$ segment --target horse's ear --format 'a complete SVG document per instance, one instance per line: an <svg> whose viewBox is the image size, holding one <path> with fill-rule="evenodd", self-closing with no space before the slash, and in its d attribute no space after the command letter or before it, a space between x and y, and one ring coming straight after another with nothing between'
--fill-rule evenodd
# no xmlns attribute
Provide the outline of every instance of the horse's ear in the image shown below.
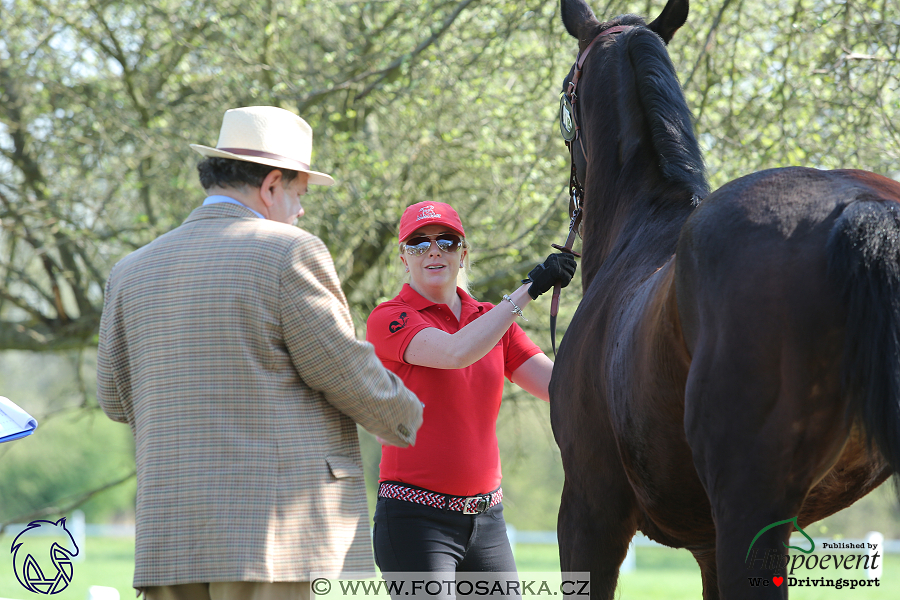
<svg viewBox="0 0 900 600"><path fill-rule="evenodd" d="M66 517L62 517L54 524L56 525L65 527Z"/></svg>
<svg viewBox="0 0 900 600"><path fill-rule="evenodd" d="M591 9L584 0L561 0L561 14L564 25L569 34L579 40L580 44L586 44L591 40L587 40L595 30L599 23Z"/></svg>
<svg viewBox="0 0 900 600"><path fill-rule="evenodd" d="M686 21L689 10L689 0L669 0L659 17L649 24L649 28L660 36L667 45L674 34Z"/></svg>

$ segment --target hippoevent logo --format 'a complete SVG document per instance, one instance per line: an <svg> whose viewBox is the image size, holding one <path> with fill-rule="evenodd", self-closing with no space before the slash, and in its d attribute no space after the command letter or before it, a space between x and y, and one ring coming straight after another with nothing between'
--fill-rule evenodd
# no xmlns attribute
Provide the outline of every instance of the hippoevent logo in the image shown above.
<svg viewBox="0 0 900 600"><path fill-rule="evenodd" d="M78 555L79 550L71 534L65 527L65 517L55 522L40 520L33 521L14 539L11 549L13 557L13 568L16 576L21 585L31 592L45 595L56 594L67 588L73 576L72 558Z"/></svg>
<svg viewBox="0 0 900 600"><path fill-rule="evenodd" d="M787 585L793 587L833 587L837 589L863 587L880 586L880 578L869 579L866 571L879 569L878 561L881 557L878 551L878 544L868 543L851 544L845 543L823 543L823 549L858 549L867 550L867 554L814 554L816 546L814 540L798 525L797 516L767 525L755 535L748 548L745 558L748 570L768 570L772 572L770 577L753 576L747 577L750 587L762 587ZM755 547L756 542L767 530L790 523L810 544L809 549L796 546L790 546L782 542L784 549L797 550L800 554L790 555L780 548L761 548ZM813 570L813 575L802 576L804 570ZM863 570L860 577L859 569Z"/></svg>

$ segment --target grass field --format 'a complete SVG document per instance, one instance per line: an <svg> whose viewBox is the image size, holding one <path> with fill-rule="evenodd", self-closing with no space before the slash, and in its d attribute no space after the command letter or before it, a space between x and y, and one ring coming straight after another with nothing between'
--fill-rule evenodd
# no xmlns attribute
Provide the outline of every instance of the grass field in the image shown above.
<svg viewBox="0 0 900 600"><path fill-rule="evenodd" d="M636 553L637 570L621 575L616 596L618 600L696 600L701 598L701 585L698 566L687 551L653 547L639 547ZM117 588L122 600L129 600L135 597L131 586L134 556L132 538L92 538L88 537L85 546L85 561L75 563L73 580L68 588L52 597L58 600L86 600L90 586L97 585ZM887 555L884 564L884 571L880 587L868 587L864 589L846 589L791 587L790 597L795 600L836 600L840 599L895 600L900 597L900 555ZM520 573L559 572L559 562L556 545L519 544L515 549L516 559ZM13 573L11 555L0 563L0 599L32 600L40 596L21 587ZM799 577L821 577L823 572L795 573ZM12 540L7 537L0 537L0 548L8 548Z"/></svg>

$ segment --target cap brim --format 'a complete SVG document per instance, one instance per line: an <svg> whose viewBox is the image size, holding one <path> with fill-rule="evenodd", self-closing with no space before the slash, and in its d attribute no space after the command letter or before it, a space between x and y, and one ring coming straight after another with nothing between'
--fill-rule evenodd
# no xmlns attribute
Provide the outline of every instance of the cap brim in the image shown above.
<svg viewBox="0 0 900 600"><path fill-rule="evenodd" d="M398 241L401 243L413 236L418 229L431 225L441 225L449 229L464 238L466 237L465 233L455 226L448 223L440 222L433 222L413 227L405 232L405 236L398 233Z"/></svg>
<svg viewBox="0 0 900 600"><path fill-rule="evenodd" d="M324 173L303 169L297 168L296 164L268 158L240 155L210 147L197 144L190 144L191 148L203 156L225 158L275 167L308 173L309 177L308 183L316 185L331 186L335 183L334 179L329 175Z"/></svg>

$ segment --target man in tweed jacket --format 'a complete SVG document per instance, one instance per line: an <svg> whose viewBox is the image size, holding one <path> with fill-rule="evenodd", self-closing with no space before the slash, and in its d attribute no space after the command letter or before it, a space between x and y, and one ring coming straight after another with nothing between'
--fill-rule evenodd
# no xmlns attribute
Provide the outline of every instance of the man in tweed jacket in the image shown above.
<svg viewBox="0 0 900 600"><path fill-rule="evenodd" d="M318 238L290 224L303 212L299 201L309 183L331 185L332 177L309 169L312 134L307 123L292 113L271 107L253 107L226 112L217 148L193 146L208 158L200 164L201 182L211 195L182 225L121 260L109 275L100 330L98 365L98 398L108 417L130 425L136 441L137 482L135 586L152 598L277 598L308 596L308 583L311 573L374 572L363 476L356 423L388 442L402 447L413 443L422 418L422 403L382 366L369 343L358 341L329 252Z"/></svg>

